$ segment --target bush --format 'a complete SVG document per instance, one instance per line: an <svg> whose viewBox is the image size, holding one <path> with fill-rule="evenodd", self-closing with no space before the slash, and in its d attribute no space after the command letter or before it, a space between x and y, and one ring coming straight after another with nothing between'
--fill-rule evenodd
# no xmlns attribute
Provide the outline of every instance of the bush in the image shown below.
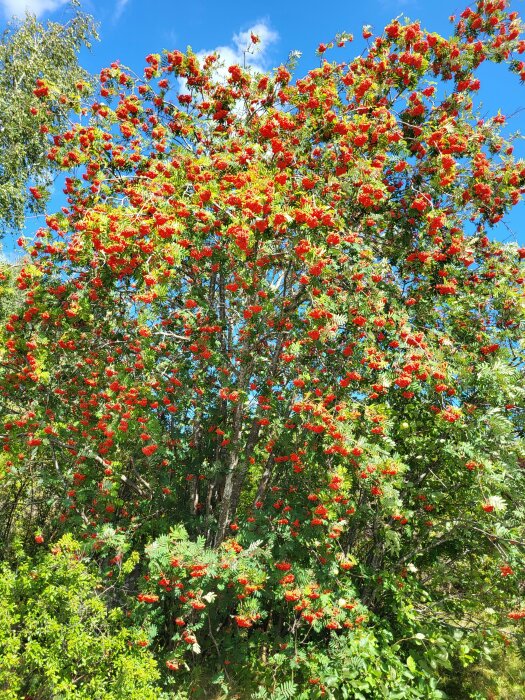
<svg viewBox="0 0 525 700"><path fill-rule="evenodd" d="M153 656L140 646L140 633L126 625L124 612L118 608L108 610L101 593L102 586L80 557L77 543L65 536L53 549L38 560L23 560L15 572L3 565L0 578L0 594L3 602L0 611L0 695L5 700L17 700L24 697L34 700L101 700L158 700L159 691L155 684L159 676Z"/></svg>

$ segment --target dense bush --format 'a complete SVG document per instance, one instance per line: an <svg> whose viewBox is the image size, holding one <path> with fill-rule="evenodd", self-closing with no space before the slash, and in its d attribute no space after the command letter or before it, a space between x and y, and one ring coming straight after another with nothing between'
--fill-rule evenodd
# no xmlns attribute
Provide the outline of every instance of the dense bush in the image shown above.
<svg viewBox="0 0 525 700"><path fill-rule="evenodd" d="M124 611L118 607L108 610L104 598L104 587L82 559L81 547L66 535L54 545L51 552L33 559L21 558L15 570L5 566L1 569L0 582L1 607L0 614L0 695L7 700L18 700L22 697L39 700L104 698L110 700L157 700L161 693L155 683L159 677L154 657L142 647L143 635L128 625Z"/></svg>

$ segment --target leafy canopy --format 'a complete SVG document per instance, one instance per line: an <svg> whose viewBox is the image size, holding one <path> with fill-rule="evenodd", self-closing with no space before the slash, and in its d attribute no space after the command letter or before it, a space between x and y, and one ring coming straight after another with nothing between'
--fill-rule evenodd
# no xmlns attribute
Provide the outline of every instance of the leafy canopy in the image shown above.
<svg viewBox="0 0 525 700"><path fill-rule="evenodd" d="M65 25L49 21L44 27L33 15L28 13L24 21L12 20L0 39L0 237L9 229L22 227L25 212L39 213L43 211L52 180L53 163L46 158L48 133L52 127L62 129L67 126L69 111L78 108L79 94L89 95L91 91L91 77L78 63L78 52L83 47L90 47L92 39L98 39L93 18L78 10ZM43 90L48 91L49 99L44 106L37 95ZM32 185L32 192L27 192L28 185ZM71 2L73 7L79 3Z"/></svg>

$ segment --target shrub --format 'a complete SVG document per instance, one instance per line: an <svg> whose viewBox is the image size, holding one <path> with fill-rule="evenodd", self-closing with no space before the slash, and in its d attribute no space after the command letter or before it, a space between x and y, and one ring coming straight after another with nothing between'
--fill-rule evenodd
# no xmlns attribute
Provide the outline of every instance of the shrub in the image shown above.
<svg viewBox="0 0 525 700"><path fill-rule="evenodd" d="M156 682L159 676L155 661L149 651L139 646L142 635L127 624L124 612L120 608L107 609L102 593L103 587L82 558L78 544L68 537L63 537L46 555L21 561L15 571L4 565L0 578L0 692L4 700L18 700L23 697L39 700L101 700L158 700L159 692Z"/></svg>

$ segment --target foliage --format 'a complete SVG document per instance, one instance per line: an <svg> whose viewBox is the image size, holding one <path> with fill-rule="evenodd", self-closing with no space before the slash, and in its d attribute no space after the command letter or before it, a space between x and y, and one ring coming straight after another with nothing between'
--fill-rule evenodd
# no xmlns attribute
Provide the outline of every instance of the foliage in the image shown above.
<svg viewBox="0 0 525 700"><path fill-rule="evenodd" d="M441 698L452 668L482 662L506 640L518 656L523 655L524 443L523 345L525 249L495 240L492 230L525 192L525 163L514 158L501 113L484 120L476 113L477 69L484 61L505 64L525 78L520 19L498 0L464 11L450 39L423 31L418 23L392 21L359 58L329 62L320 44L320 66L294 81L287 65L265 76L237 66L218 71L216 56L200 60L189 50L150 55L142 78L115 63L102 72L96 100L65 133L52 135L48 158L66 171L67 208L49 217L33 241L21 240L28 260L15 279L22 305L5 321L0 390L6 409L3 437L6 493L23 484L25 516L39 512L39 533L46 541L72 531L112 583L111 605L126 599L163 668L166 692L210 697L210 683L228 697ZM10 552L16 550L16 526L3 529ZM342 53L351 37L343 34L335 40ZM40 95L44 114L50 95Z"/></svg>
<svg viewBox="0 0 525 700"><path fill-rule="evenodd" d="M48 133L54 127L65 128L70 110L79 108L78 99L70 99L79 87L86 96L91 93L91 76L78 65L78 52L83 47L89 47L92 40L98 38L92 17L77 11L65 25L48 21L45 27L30 13L23 22L12 20L0 40L0 225L0 235L10 227L22 226L26 205L32 213L43 212L51 183L52 162L46 158ZM49 98L44 107L39 97L45 91ZM26 191L29 184L33 185L32 192ZM39 118L35 127L35 116Z"/></svg>
<svg viewBox="0 0 525 700"><path fill-rule="evenodd" d="M485 660L483 664L470 665L465 668L458 662L454 664L449 673L449 678L444 687L448 695L459 700L470 698L496 700L520 700L525 682L525 670L522 658L511 649L503 642L500 648L491 650L491 658Z"/></svg>
<svg viewBox="0 0 525 700"><path fill-rule="evenodd" d="M4 566L0 580L0 589L3 603L0 615L0 684L3 699L10 700L26 697L42 700L59 698L125 700L157 700L160 692L155 683L159 676L153 656L140 646L142 635L126 626L124 612L118 608L108 611L101 595L96 590L102 587L83 560L79 545L66 535L43 558L21 560L16 573Z"/></svg>
<svg viewBox="0 0 525 700"><path fill-rule="evenodd" d="M418 668L413 658L400 658L395 640L382 628L368 625L369 615L357 598L356 588L344 571L320 566L315 555L307 562L294 561L293 565L278 560L279 546L273 537L263 546L262 540L256 540L243 550L235 540L226 540L218 550L206 549L203 541L189 542L181 528L154 541L146 550L149 566L134 615L150 633L152 643L170 670L190 672L187 681L191 697L208 698L216 685L247 698L271 697L275 700L315 697L319 694L344 698L376 697L405 698L441 697L431 668ZM218 655L215 675L189 662L188 651L196 659ZM430 638L424 643L439 646L444 640Z"/></svg>

